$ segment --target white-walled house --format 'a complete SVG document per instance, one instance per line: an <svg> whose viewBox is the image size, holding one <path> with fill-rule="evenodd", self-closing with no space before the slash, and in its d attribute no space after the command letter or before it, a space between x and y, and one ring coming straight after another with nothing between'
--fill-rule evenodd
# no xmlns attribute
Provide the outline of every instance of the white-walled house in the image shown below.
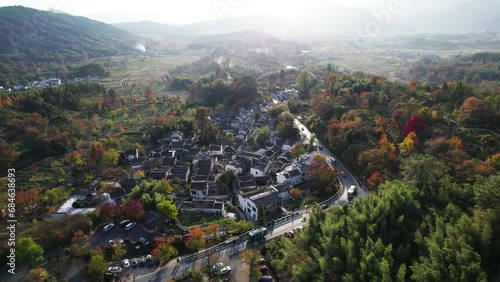
<svg viewBox="0 0 500 282"><path fill-rule="evenodd" d="M277 183L281 184L287 182L292 183L290 184L295 185L299 184L304 181L303 175L302 171L298 168L296 168L289 170L285 170L281 172L277 173L276 178L277 176Z"/></svg>
<svg viewBox="0 0 500 282"><path fill-rule="evenodd" d="M236 175L241 174L243 171L243 165L241 163L232 161L230 161L225 165L226 170L230 170L231 171Z"/></svg>
<svg viewBox="0 0 500 282"><path fill-rule="evenodd" d="M217 213L223 216L225 215L225 208L224 201L215 199L194 199L191 201L186 201L182 202L179 206L179 210L182 212L194 212L213 213Z"/></svg>
<svg viewBox="0 0 500 282"><path fill-rule="evenodd" d="M270 162L269 158L265 158L259 161L255 161L253 165L250 168L250 173L256 177L264 176L268 175L268 174L270 167Z"/></svg>
<svg viewBox="0 0 500 282"><path fill-rule="evenodd" d="M271 185L271 190L273 190L280 195L283 201L287 200L291 198L290 194L290 190L293 189L293 185L292 184L288 182L283 182L285 183L279 184Z"/></svg>
<svg viewBox="0 0 500 282"><path fill-rule="evenodd" d="M265 213L267 215L280 211L282 206L282 199L279 193L272 189L249 197L246 197L240 194L238 196L239 205L246 214L251 220L257 220L258 216L258 208L261 203Z"/></svg>
<svg viewBox="0 0 500 282"><path fill-rule="evenodd" d="M276 174L277 181L278 185L283 183L288 182L292 185L297 185L303 182L307 181L308 177L307 175L308 169L308 163L303 163L295 162L290 165L284 168L284 170Z"/></svg>
<svg viewBox="0 0 500 282"><path fill-rule="evenodd" d="M209 155L212 156L222 156L224 154L224 150L222 145L213 145L209 146Z"/></svg>

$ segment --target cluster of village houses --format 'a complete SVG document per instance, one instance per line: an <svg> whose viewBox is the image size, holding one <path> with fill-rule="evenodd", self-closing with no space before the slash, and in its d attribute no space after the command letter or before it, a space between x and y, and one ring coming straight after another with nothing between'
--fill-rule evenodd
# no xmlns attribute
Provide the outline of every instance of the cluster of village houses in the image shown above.
<svg viewBox="0 0 500 282"><path fill-rule="evenodd" d="M122 158L131 170L145 170L146 176L141 179L124 179L114 184L115 188L107 196L109 200L117 203L129 194L134 187L144 179L177 179L181 185L188 187L189 196L182 199L177 205L180 212L193 212L226 214L226 205L232 201L247 221L257 221L259 204L263 206L266 216L278 215L284 211L284 202L290 199L289 191L298 184L307 180L308 163L305 158L298 161L291 158L290 151L299 138L299 132L296 138L289 139L278 137L276 133L277 119L268 119L266 112L271 105L287 99L292 95L296 95L296 91L286 89L277 91L266 105L255 104L246 109L240 108L235 117L226 112L211 113L210 118L221 131L234 133L238 141L233 145L226 146L218 144L200 147L189 137L180 132L173 132L167 137L158 141L158 147L145 156L140 156L136 149L122 151ZM271 129L270 137L265 144L265 148L254 149L252 139L257 130L266 125ZM226 185L216 183L217 177L227 170L234 172L235 179L231 189ZM93 182L91 189L95 190L99 182ZM276 179L270 177L271 171L276 173Z"/></svg>
<svg viewBox="0 0 500 282"><path fill-rule="evenodd" d="M42 88L53 87L61 85L62 81L60 78L55 77L51 77L51 78L46 79L38 81L39 80L31 81L25 85L16 85L11 88L5 88L2 86L0 86L0 91L23 91L28 90L32 88ZM65 81L65 83L68 83L81 82L85 80L82 78L76 78L69 80Z"/></svg>

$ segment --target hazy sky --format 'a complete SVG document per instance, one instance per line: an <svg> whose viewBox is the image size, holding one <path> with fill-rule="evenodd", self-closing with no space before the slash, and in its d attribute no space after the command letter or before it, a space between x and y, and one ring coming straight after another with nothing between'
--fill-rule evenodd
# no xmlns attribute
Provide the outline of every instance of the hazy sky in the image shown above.
<svg viewBox="0 0 500 282"><path fill-rule="evenodd" d="M342 0L212 0L148 0L132 1L124 0L120 1L112 0L0 0L0 6L22 5L42 10L53 9L63 11L73 15L83 16L109 23L149 20L159 22L174 24L187 24L212 19L221 19L231 17L262 14L267 15L277 15L285 17L295 17L312 2L332 2L343 6L358 7L374 10L384 8L391 1L398 1L404 5L407 12L426 9L430 7L436 8L455 3L462 2L467 0Z"/></svg>

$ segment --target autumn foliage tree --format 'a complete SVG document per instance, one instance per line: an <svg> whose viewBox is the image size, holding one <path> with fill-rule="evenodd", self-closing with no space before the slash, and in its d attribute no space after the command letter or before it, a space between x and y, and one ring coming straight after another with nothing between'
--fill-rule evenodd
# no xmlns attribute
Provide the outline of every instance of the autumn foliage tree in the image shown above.
<svg viewBox="0 0 500 282"><path fill-rule="evenodd" d="M339 184L337 178L339 175L339 173L329 166L326 159L323 155L318 154L314 156L309 167L308 175L310 180L314 183L313 187L317 192L329 194L334 193L339 190Z"/></svg>
<svg viewBox="0 0 500 282"><path fill-rule="evenodd" d="M424 123L421 117L419 116L414 116L407 122L403 129L403 133L405 136L409 134L411 132L415 132L418 136L418 134L423 132L424 131L428 128L428 125Z"/></svg>
<svg viewBox="0 0 500 282"><path fill-rule="evenodd" d="M154 91L151 86L147 86L144 92L144 98L146 101L146 102L150 104L154 102L155 101L157 97Z"/></svg>
<svg viewBox="0 0 500 282"><path fill-rule="evenodd" d="M402 143L399 144L399 148L401 152L401 153L407 155L412 153L418 145L419 144L419 140L415 132L410 132L405 138Z"/></svg>
<svg viewBox="0 0 500 282"><path fill-rule="evenodd" d="M132 199L129 203L124 206L124 211L128 219L132 220L133 221L138 221L144 216L145 212L141 199Z"/></svg>
<svg viewBox="0 0 500 282"><path fill-rule="evenodd" d="M24 191L20 191L16 193L16 200L19 206L23 207L23 209L27 210L28 214L33 214L36 208L36 207L40 200L40 194L39 190L35 189L29 189L31 190Z"/></svg>
<svg viewBox="0 0 500 282"><path fill-rule="evenodd" d="M32 282L36 282L45 281L49 278L49 274L45 269L41 267L37 267L30 270L28 274L28 281Z"/></svg>
<svg viewBox="0 0 500 282"><path fill-rule="evenodd" d="M383 174L379 171L375 171L371 173L371 174L367 179L366 181L371 191L372 190L376 190L378 186L379 185L385 181L384 178Z"/></svg>
<svg viewBox="0 0 500 282"><path fill-rule="evenodd" d="M301 155L305 153L305 149L302 143L300 142L296 142L292 149L291 149L290 153L292 157L298 160Z"/></svg>
<svg viewBox="0 0 500 282"><path fill-rule="evenodd" d="M72 165L78 167L82 167L84 164L81 154L78 150L74 150L69 153L68 154L66 160Z"/></svg>
<svg viewBox="0 0 500 282"><path fill-rule="evenodd" d="M295 200L301 200L302 198L302 194L300 190L301 189L295 188L294 188L290 190L290 193L289 191L291 197Z"/></svg>
<svg viewBox="0 0 500 282"><path fill-rule="evenodd" d="M116 205L112 204L107 202L102 205L99 212L99 217L104 221L108 221L112 220L116 217L116 213L117 209Z"/></svg>
<svg viewBox="0 0 500 282"><path fill-rule="evenodd" d="M89 159L90 162L95 165L99 165L103 156L104 150L104 149L100 142L94 141L91 144L91 149Z"/></svg>
<svg viewBox="0 0 500 282"><path fill-rule="evenodd" d="M215 143L218 135L218 130L217 128L208 117L209 117L209 109L205 107L198 107L196 110L195 119L196 129L197 127L198 141L202 144L206 145Z"/></svg>
<svg viewBox="0 0 500 282"><path fill-rule="evenodd" d="M173 244L175 242L175 238L173 236L169 236L167 237L156 237L154 240L154 248L152 251L152 256L156 259L163 261L167 261L171 259L173 257L177 256L178 253Z"/></svg>
<svg viewBox="0 0 500 282"><path fill-rule="evenodd" d="M112 166L117 165L119 158L119 153L116 149L112 148L108 150L107 150L104 155L102 159L102 163L105 165L107 165Z"/></svg>
<svg viewBox="0 0 500 282"><path fill-rule="evenodd" d="M205 245L206 243L205 236L205 232L202 228L197 227L189 229L189 233L185 240L185 244L187 248L194 251L198 251L202 249Z"/></svg>
<svg viewBox="0 0 500 282"><path fill-rule="evenodd" d="M215 221L208 223L207 229L208 235L211 236L210 241L213 242L218 242L219 240L219 236L220 228L219 224Z"/></svg>
<svg viewBox="0 0 500 282"><path fill-rule="evenodd" d="M76 257L80 257L86 254L90 251L90 245L89 236L84 234L85 233L81 230L77 230L79 231L75 232L73 237L71 241L71 247L70 245L71 254Z"/></svg>

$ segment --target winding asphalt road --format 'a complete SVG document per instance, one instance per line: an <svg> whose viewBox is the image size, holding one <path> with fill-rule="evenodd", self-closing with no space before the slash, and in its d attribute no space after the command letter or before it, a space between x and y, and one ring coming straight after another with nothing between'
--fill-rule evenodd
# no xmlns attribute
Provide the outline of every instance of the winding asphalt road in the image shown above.
<svg viewBox="0 0 500 282"><path fill-rule="evenodd" d="M328 158L326 159L333 158L336 160L334 163L328 162L333 168L345 173L343 177L339 177L339 181L344 188L343 194L339 197L338 202L343 203L348 202L347 190L354 184L357 188L357 193L354 197L362 197L368 194L360 185L356 179L350 171L346 168L342 162L329 151L325 145L320 143L317 139L314 140L315 144L317 148L323 148L316 152L323 155ZM310 140L311 135L312 135L305 125L303 125L297 118L294 121L295 126L299 129L302 140Z"/></svg>

